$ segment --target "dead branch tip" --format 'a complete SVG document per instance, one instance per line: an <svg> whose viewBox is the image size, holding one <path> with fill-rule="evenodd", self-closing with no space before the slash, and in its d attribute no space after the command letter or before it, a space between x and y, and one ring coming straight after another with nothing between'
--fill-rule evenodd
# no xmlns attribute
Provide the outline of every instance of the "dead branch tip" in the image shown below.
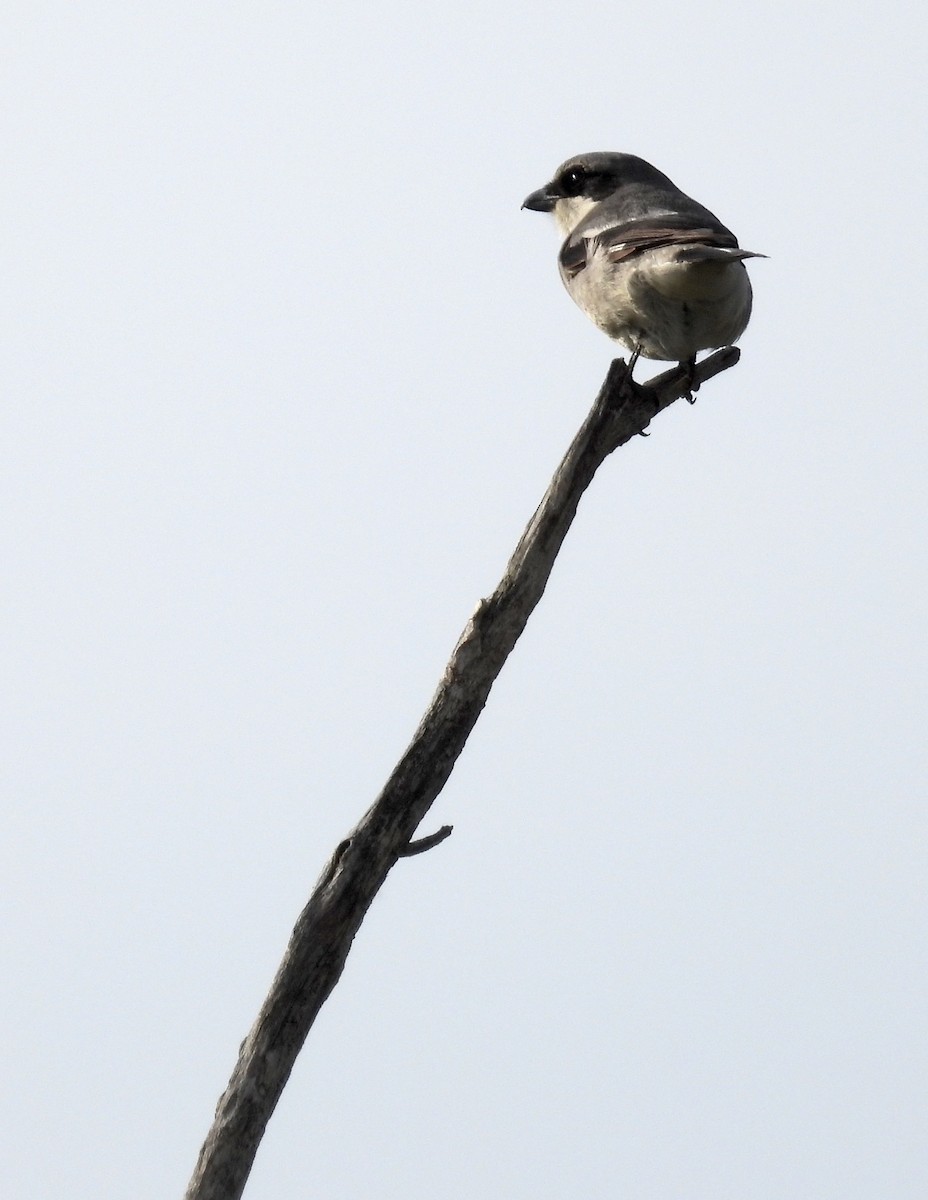
<svg viewBox="0 0 928 1200"><path fill-rule="evenodd" d="M452 833L453 827L447 824L434 833L425 837L411 841L399 851L399 857L410 857L424 852L441 843Z"/></svg>

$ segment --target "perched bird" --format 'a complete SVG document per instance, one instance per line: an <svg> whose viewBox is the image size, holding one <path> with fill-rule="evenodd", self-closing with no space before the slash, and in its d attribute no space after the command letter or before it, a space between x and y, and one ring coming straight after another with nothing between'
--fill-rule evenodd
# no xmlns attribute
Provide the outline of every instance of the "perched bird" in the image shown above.
<svg viewBox="0 0 928 1200"><path fill-rule="evenodd" d="M561 277L572 298L600 329L632 351L630 368L639 356L685 363L693 373L697 351L731 345L745 331L752 308L752 290L742 259L766 256L740 249L736 238L709 210L680 191L667 176L639 157L622 153L598 152L575 156L559 167L552 181L526 198L522 208L552 213L564 238L558 259Z"/></svg>

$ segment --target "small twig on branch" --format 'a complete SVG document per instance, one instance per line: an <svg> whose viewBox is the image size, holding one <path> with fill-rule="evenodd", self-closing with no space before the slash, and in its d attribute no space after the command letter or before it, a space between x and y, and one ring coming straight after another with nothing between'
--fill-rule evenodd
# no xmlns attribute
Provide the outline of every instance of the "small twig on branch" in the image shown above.
<svg viewBox="0 0 928 1200"><path fill-rule="evenodd" d="M399 851L399 857L410 857L425 852L444 841L453 832L453 826L445 825L433 834L412 841Z"/></svg>
<svg viewBox="0 0 928 1200"><path fill-rule="evenodd" d="M541 596L580 499L600 465L611 452L644 431L656 414L698 385L738 363L739 350L726 347L690 369L675 367L641 386L630 379L625 360L615 360L585 422L573 440L542 501L525 530L494 593L479 604L460 637L433 698L411 742L376 801L330 859L297 923L264 1005L240 1049L239 1058L203 1146L185 1200L239 1200L263 1133L314 1019L340 977L350 946L368 908L396 860L428 848L447 836L446 830L413 842L411 837L444 785L488 697L490 689Z"/></svg>

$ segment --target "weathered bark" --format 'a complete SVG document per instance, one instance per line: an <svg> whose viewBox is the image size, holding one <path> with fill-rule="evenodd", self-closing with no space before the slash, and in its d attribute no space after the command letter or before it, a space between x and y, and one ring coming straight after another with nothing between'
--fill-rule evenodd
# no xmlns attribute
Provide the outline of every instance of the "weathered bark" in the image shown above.
<svg viewBox="0 0 928 1200"><path fill-rule="evenodd" d="M591 411L568 450L543 499L524 532L494 593L477 605L454 650L436 692L410 744L380 794L353 832L336 848L296 924L282 962L256 1022L240 1048L238 1062L218 1107L186 1194L186 1200L236 1200L241 1196L263 1133L315 1017L339 979L353 939L372 900L398 858L430 848L450 833L447 827L426 839L410 839L445 783L487 699L490 689L543 593L555 559L584 492L601 463L615 449L643 431L655 415L697 385L737 363L740 352L727 347L696 366L694 379L680 366L640 386L629 380L624 359L614 361Z"/></svg>

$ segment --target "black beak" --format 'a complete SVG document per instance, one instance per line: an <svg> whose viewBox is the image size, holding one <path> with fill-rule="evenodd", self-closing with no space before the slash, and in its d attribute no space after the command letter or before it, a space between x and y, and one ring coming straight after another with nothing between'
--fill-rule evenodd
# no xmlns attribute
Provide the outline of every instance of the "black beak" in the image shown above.
<svg viewBox="0 0 928 1200"><path fill-rule="evenodd" d="M551 184L549 184L544 187L530 194L521 205L522 209L544 212L552 212L559 197L553 193Z"/></svg>

